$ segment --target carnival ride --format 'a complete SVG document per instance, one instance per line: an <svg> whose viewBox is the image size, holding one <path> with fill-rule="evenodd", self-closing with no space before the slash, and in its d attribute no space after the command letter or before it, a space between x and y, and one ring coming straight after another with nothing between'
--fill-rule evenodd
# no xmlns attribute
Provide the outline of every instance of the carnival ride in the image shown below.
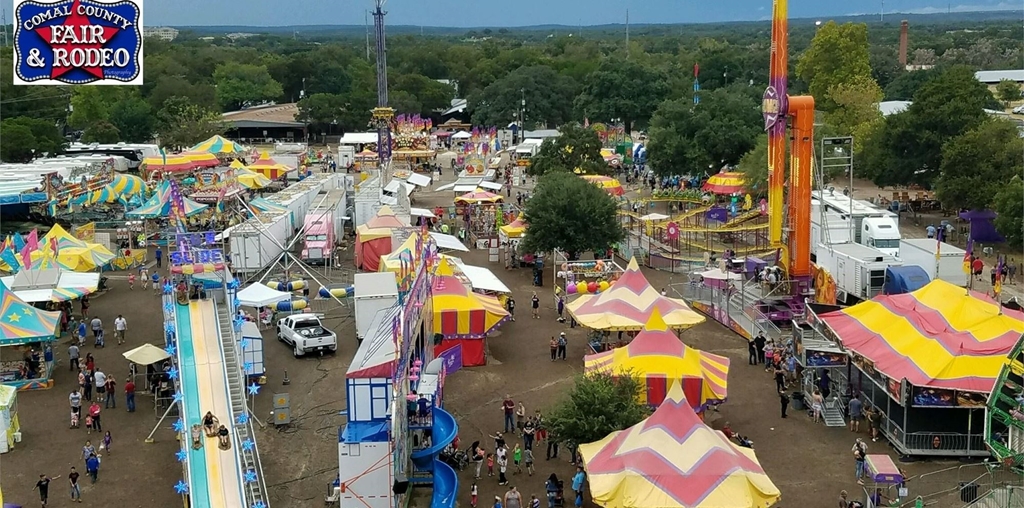
<svg viewBox="0 0 1024 508"><path fill-rule="evenodd" d="M456 471L449 465L439 458L440 453L444 450L456 439L458 432L458 426L453 416L440 407L433 407L431 411L431 430L432 442L430 447L411 452L411 460L418 471L428 473L433 489L431 508L453 508L458 488L458 479Z"/></svg>

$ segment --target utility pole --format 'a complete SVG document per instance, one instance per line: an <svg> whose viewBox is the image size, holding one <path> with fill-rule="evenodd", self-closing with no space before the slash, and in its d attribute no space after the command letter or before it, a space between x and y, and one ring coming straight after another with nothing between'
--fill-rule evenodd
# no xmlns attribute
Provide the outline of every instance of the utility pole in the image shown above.
<svg viewBox="0 0 1024 508"><path fill-rule="evenodd" d="M625 34L626 52L627 60L629 57L630 50L629 45L629 12L627 8L626 13L626 21Z"/></svg>

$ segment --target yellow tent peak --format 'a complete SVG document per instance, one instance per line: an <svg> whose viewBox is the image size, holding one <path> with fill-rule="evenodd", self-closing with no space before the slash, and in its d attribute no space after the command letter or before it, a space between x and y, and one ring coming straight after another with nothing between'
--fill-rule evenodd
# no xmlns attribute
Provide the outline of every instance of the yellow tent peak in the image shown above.
<svg viewBox="0 0 1024 508"><path fill-rule="evenodd" d="M450 259L446 258L442 258L438 264L434 274L437 276L454 276L454 272L452 268Z"/></svg>
<svg viewBox="0 0 1024 508"><path fill-rule="evenodd" d="M639 270L639 266L637 261L636 261L635 257L632 257L626 269L628 271L637 271Z"/></svg>
<svg viewBox="0 0 1024 508"><path fill-rule="evenodd" d="M663 316L659 309L655 307L644 327L644 330L653 331L667 331L669 328L663 317Z"/></svg>
<svg viewBox="0 0 1024 508"><path fill-rule="evenodd" d="M377 213L377 216L392 216L396 215L392 208L387 205L382 206Z"/></svg>
<svg viewBox="0 0 1024 508"><path fill-rule="evenodd" d="M246 169L246 166L240 161L236 159L230 164L230 168L235 169Z"/></svg>
<svg viewBox="0 0 1024 508"><path fill-rule="evenodd" d="M680 403L685 401L686 397L682 387L682 383L680 380L676 380L668 390L665 397L664 402L669 402Z"/></svg>

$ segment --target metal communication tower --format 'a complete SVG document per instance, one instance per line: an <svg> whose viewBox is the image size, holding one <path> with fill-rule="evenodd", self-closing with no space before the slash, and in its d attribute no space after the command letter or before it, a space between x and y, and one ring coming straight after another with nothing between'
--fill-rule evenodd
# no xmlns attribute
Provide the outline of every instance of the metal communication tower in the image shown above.
<svg viewBox="0 0 1024 508"><path fill-rule="evenodd" d="M6 16L6 11L1 9L0 10L0 46L4 47L8 46L8 34Z"/></svg>
<svg viewBox="0 0 1024 508"><path fill-rule="evenodd" d="M373 13L376 43L376 58L378 103L372 114L372 122L376 127L378 135L378 154L380 167L386 171L389 169L391 157L391 130L394 119L394 110L388 106L388 88L384 18L387 13L382 9L387 0L376 0L376 7Z"/></svg>

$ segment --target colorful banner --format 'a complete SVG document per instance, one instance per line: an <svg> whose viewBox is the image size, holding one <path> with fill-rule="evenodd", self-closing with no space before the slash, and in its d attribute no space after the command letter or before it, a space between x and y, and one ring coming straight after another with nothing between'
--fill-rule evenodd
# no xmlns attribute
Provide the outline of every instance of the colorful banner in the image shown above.
<svg viewBox="0 0 1024 508"><path fill-rule="evenodd" d="M88 242L94 242L96 229L96 225L94 221L86 224L79 226L74 230L75 237L81 240Z"/></svg>
<svg viewBox="0 0 1024 508"><path fill-rule="evenodd" d="M45 190L49 200L54 201L59 205L64 205L73 198L99 190L113 181L114 175L114 164L112 159L102 163L93 163L72 169L67 178L63 177L56 172L43 176Z"/></svg>
<svg viewBox="0 0 1024 508"><path fill-rule="evenodd" d="M956 394L954 390L931 388L914 387L912 391L912 405L920 407L956 407L957 403Z"/></svg>
<svg viewBox="0 0 1024 508"><path fill-rule="evenodd" d="M441 353L439 358L443 358L445 371L446 375L450 375L463 367L462 345L459 344Z"/></svg>

